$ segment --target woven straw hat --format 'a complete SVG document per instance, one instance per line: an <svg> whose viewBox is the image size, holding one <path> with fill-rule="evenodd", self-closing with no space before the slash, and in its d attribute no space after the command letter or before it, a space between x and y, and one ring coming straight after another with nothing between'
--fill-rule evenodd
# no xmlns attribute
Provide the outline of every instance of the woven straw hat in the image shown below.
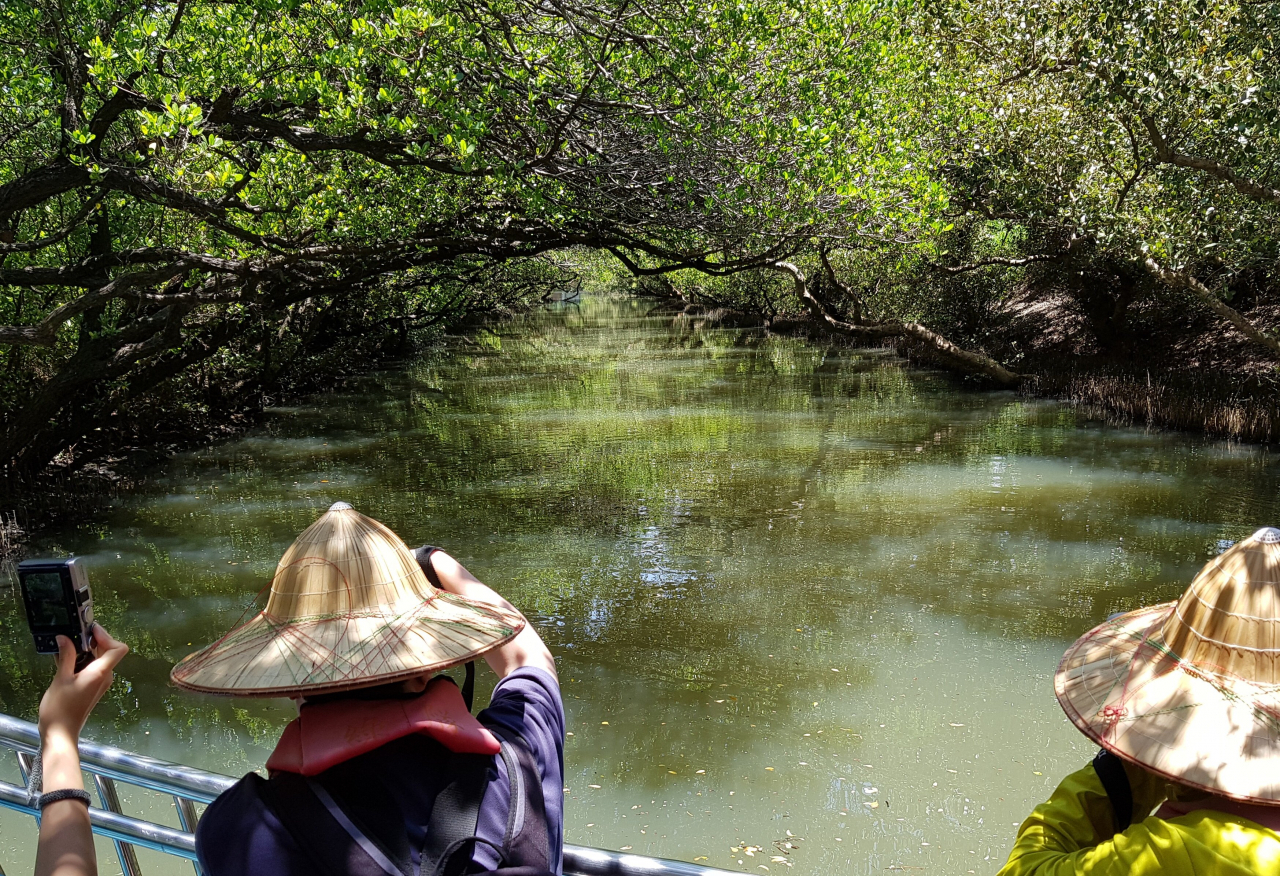
<svg viewBox="0 0 1280 876"><path fill-rule="evenodd" d="M1265 527L1209 562L1178 601L1144 608L1108 620L1080 638L1066 653L1055 676L1055 692L1065 712L1080 730L1112 752L1166 778L1231 798L1255 803L1280 804L1280 530Z"/></svg>
<svg viewBox="0 0 1280 876"><path fill-rule="evenodd" d="M284 554L273 577L265 609L208 646L184 658L170 673L174 684L194 691L244 696L292 696L340 690L397 680L461 664L512 639L526 623L521 615L433 588L405 543L387 527L339 501L305 530Z"/></svg>

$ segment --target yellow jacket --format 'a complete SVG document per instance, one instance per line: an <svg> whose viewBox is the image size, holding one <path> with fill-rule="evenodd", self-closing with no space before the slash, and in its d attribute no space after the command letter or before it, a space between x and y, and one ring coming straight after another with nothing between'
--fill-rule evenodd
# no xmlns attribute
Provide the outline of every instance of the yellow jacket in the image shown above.
<svg viewBox="0 0 1280 876"><path fill-rule="evenodd" d="M1167 820L1153 815L1133 824L1120 834L1114 833L1111 803L1092 764L1065 778L1047 802L1038 806L1021 826L1011 854L999 876L1146 876L1165 873L1174 876L1255 876L1259 874L1280 874L1280 834L1243 817L1203 808ZM1150 812L1168 796L1169 786L1162 780L1126 762L1125 769L1131 784L1135 813Z"/></svg>

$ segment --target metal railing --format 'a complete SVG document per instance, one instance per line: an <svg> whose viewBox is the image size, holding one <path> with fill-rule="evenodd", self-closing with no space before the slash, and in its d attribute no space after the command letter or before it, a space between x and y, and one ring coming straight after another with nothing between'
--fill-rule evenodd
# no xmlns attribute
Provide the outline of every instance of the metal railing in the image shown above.
<svg viewBox="0 0 1280 876"><path fill-rule="evenodd" d="M194 832L198 822L196 804L208 804L238 780L234 778L152 758L81 739L79 746L82 768L92 776L101 806L89 807L90 821L94 832L113 840L124 876L142 876L134 849L140 847L190 860L198 876L202 876L195 852ZM729 871L678 861L565 844L564 851L564 873L568 876L725 876ZM172 796L176 806L181 830L122 813L116 781ZM0 713L0 745L15 752L23 782L27 781L35 754L39 751L38 725ZM0 806L39 818L39 811L31 805L26 789L0 780Z"/></svg>

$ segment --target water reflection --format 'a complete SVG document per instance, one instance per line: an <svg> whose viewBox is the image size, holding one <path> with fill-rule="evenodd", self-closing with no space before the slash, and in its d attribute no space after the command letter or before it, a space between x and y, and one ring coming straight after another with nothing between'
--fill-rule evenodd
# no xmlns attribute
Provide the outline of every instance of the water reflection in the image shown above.
<svg viewBox="0 0 1280 876"><path fill-rule="evenodd" d="M258 434L173 460L93 526L51 535L39 548L87 556L102 619L135 648L91 734L141 751L231 773L260 766L291 710L282 702L199 698L170 689L166 674L175 661L252 609L285 546L331 502L345 499L417 543L440 543L524 608L540 626L560 661L568 720L568 839L748 870L879 873L893 866L990 873L1004 857L1016 822L1090 752L1054 705L1049 678L1066 643L1111 612L1174 597L1208 556L1278 515L1275 460L1265 450L1079 422L1069 409L1004 393L962 392L942 376L909 369L882 351L852 351L645 316L645 303L588 300L581 307L536 314L300 406L276 409ZM0 709L31 717L49 667L34 655L11 588L0 613ZM19 863L31 845L28 828L3 815L0 826Z"/></svg>

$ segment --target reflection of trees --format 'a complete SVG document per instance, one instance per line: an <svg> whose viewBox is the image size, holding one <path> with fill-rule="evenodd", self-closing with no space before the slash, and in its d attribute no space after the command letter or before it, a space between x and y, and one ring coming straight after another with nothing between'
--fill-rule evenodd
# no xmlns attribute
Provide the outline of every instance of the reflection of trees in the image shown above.
<svg viewBox="0 0 1280 876"><path fill-rule="evenodd" d="M881 351L830 349L754 331L696 329L633 316L626 302L587 301L578 312L539 313L395 372L375 374L306 408L279 412L268 430L252 438L181 458L99 532L65 533L59 546L89 555L103 621L136 644L105 722L122 733L141 720L163 721L197 754L240 764L288 718L278 704L192 698L167 686L171 663L236 621L267 581L283 549L332 500L344 498L414 541L442 544L533 615L563 662L566 695L590 697L592 711L627 715L609 730L641 764L665 762L675 739L697 738L709 765L726 765L770 726L804 720L802 705L869 682L884 654L913 645L911 621L892 607L948 614L995 637L1070 637L1113 610L1173 597L1219 538L1238 537L1275 504L1276 478L1264 459L1186 447L1185 438L1100 430L1056 405L957 391L950 381L905 369ZM29 651L25 626L8 597L0 610L0 695L5 711L33 715L46 669ZM872 617L896 617L897 630Z"/></svg>

